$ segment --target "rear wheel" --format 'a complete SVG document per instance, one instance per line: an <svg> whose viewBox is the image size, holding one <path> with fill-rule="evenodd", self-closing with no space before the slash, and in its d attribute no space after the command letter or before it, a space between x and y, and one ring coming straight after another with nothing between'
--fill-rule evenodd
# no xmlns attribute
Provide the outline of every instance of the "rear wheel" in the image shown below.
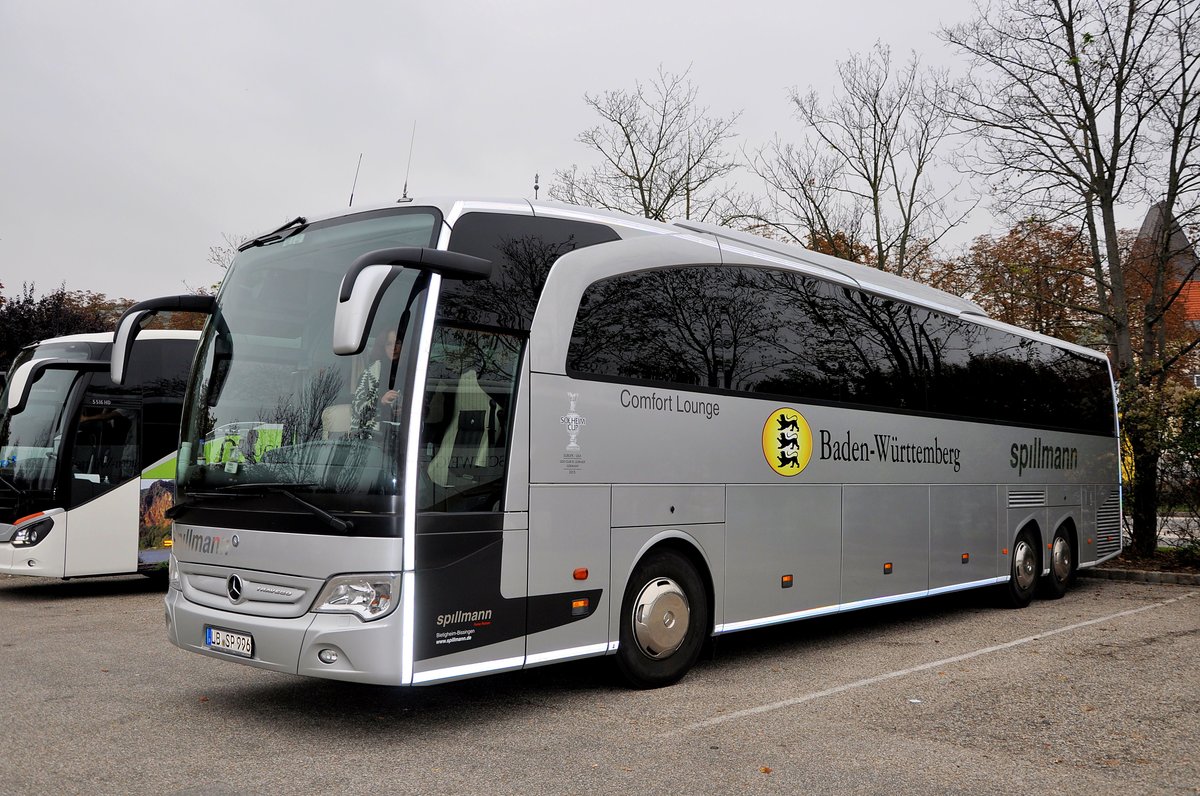
<svg viewBox="0 0 1200 796"><path fill-rule="evenodd" d="M1066 529L1061 528L1056 532L1050 547L1050 559L1049 576L1041 579L1040 592L1042 596L1051 599L1061 598L1066 592L1074 574L1075 568L1075 560L1070 536Z"/></svg>
<svg viewBox="0 0 1200 796"><path fill-rule="evenodd" d="M668 550L649 554L636 566L625 591L621 612L619 644L616 657L618 669L630 684L639 688L656 688L671 684L682 678L697 660L709 627L709 609L703 583L694 565L683 556Z"/></svg>
<svg viewBox="0 0 1200 796"><path fill-rule="evenodd" d="M1014 543L1011 557L1009 581L1003 585L1001 592L1003 603L1014 608L1023 608L1029 604L1036 590L1041 567L1037 544L1031 531L1027 527L1019 533Z"/></svg>

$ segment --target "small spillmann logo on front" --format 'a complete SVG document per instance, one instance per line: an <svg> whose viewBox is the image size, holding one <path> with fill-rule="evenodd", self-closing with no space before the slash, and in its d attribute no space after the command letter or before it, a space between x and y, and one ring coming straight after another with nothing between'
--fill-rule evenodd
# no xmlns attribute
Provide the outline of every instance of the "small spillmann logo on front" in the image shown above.
<svg viewBox="0 0 1200 796"><path fill-rule="evenodd" d="M460 610L452 613L438 615L436 621L437 627L445 627L450 625L466 623L489 622L492 618L492 611L488 609L477 611L464 611Z"/></svg>
<svg viewBox="0 0 1200 796"><path fill-rule="evenodd" d="M807 421L799 411L789 407L781 407L774 410L765 422L762 433L762 450L768 465L778 474L790 477L798 474L803 471L811 459L813 442L811 429Z"/></svg>
<svg viewBox="0 0 1200 796"><path fill-rule="evenodd" d="M237 534L225 537L194 532L189 528L182 531L175 531L172 536L172 547L185 549L192 552L210 554L228 555L233 547L237 547L240 541Z"/></svg>

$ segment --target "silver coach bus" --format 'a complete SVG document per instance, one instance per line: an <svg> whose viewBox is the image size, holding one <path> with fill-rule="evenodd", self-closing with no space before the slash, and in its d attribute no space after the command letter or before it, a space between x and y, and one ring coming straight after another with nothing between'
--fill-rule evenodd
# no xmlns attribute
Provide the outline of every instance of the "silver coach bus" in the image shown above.
<svg viewBox="0 0 1200 796"><path fill-rule="evenodd" d="M138 341L130 359L126 384L118 388L109 378L113 334L79 334L49 339L23 348L13 362L0 403L0 573L61 578L141 572L148 575L166 574L170 543L168 511L173 503L177 448L184 391L199 336L198 332L146 331Z"/></svg>
<svg viewBox="0 0 1200 796"><path fill-rule="evenodd" d="M132 307L119 329L112 376L120 382L125 351L145 316L187 300L210 313L190 381L182 433L166 621L171 642L189 651L272 670L368 683L423 684L608 654L636 687L662 686L683 677L712 635L960 590L991 586L1013 606L1063 594L1076 571L1119 553L1120 490L1114 388L1104 355L992 321L973 303L882 272L765 239L693 222L669 224L551 203L450 200L417 201L292 223L244 244L216 299L160 298Z"/></svg>

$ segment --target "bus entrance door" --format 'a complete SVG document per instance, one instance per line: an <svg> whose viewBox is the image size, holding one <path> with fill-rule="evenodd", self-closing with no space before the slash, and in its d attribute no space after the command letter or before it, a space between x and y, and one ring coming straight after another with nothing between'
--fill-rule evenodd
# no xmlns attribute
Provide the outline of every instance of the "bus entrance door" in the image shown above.
<svg viewBox="0 0 1200 796"><path fill-rule="evenodd" d="M137 568L137 537L140 485L139 410L133 406L121 405L108 396L90 393L85 396L75 421L72 445L65 453L69 458L68 505L72 510L69 527L64 576L69 577L105 573L134 572Z"/></svg>

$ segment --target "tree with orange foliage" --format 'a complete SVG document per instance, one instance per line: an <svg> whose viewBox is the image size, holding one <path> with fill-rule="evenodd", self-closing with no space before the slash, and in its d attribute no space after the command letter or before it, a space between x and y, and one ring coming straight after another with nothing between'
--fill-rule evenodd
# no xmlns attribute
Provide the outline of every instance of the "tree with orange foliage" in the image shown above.
<svg viewBox="0 0 1200 796"><path fill-rule="evenodd" d="M1032 217L1020 222L1001 237L980 236L973 241L962 265L973 282L973 299L996 319L1044 334L1071 341L1094 344L1101 342L1088 332L1095 325L1094 289L1091 283L1091 256L1085 241L1078 231L1064 225L1053 225Z"/></svg>

